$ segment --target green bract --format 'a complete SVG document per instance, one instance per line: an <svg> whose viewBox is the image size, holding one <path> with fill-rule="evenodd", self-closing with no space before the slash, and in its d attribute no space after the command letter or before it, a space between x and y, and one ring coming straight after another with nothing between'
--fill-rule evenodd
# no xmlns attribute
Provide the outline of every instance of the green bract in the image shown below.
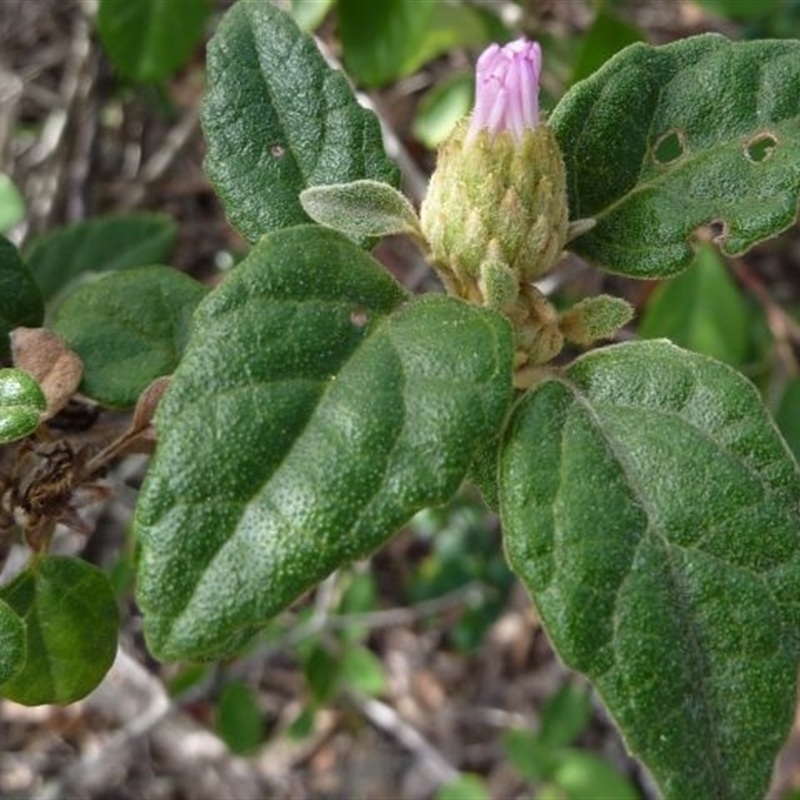
<svg viewBox="0 0 800 800"><path fill-rule="evenodd" d="M499 427L511 398L511 333L500 316L441 296L412 302L379 265L338 233L314 226L303 226L267 236L227 280L198 308L190 345L158 410L159 445L137 508L136 529L141 545L139 591L149 645L159 658L210 657L230 652L263 623L340 565L370 554L420 508L446 501L462 482L479 443Z"/></svg>
<svg viewBox="0 0 800 800"><path fill-rule="evenodd" d="M515 411L500 459L500 507L509 561L529 589L551 639L567 665L586 673L603 697L633 752L645 761L668 798L713 797L748 800L765 794L774 757L788 732L793 717L800 642L800 474L751 384L731 368L660 341L616 346L580 358L561 376L547 380L526 395Z"/></svg>

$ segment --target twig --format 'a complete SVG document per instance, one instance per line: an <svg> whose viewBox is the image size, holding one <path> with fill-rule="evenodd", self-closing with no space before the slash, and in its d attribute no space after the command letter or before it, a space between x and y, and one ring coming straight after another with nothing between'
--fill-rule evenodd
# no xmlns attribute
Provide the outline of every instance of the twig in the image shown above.
<svg viewBox="0 0 800 800"><path fill-rule="evenodd" d="M103 706L103 701L96 698L112 692L118 692L120 687L124 687L128 696L125 700L129 705L127 722L108 739L97 751L88 753L73 763L56 778L44 785L37 794L38 800L58 800L69 797L73 788L84 784L89 777L96 779L104 764L114 760L137 740L151 731L167 717L175 708L166 693L164 687L137 662L120 648L114 665L93 697L95 702ZM142 712L132 715L133 707L140 702L142 697L146 698L147 705Z"/></svg>
<svg viewBox="0 0 800 800"><path fill-rule="evenodd" d="M229 675L239 677L245 674L253 667L315 635L325 631L340 630L356 627L374 629L408 625L430 616L471 604L484 594L486 588L478 582L471 582L448 593L410 606L371 612L333 615L316 611L320 603L326 606L332 601L332 576L321 585L317 595L317 607L308 621L291 629L283 636L258 648L240 659L227 670Z"/></svg>
<svg viewBox="0 0 800 800"><path fill-rule="evenodd" d="M348 690L345 695L373 726L392 737L402 746L418 758L422 769L437 786L449 784L458 780L460 773L417 729L401 718L393 708L385 703L352 690Z"/></svg>
<svg viewBox="0 0 800 800"><path fill-rule="evenodd" d="M135 183L126 186L125 194L119 204L119 211L129 211L139 207L144 199L148 187L163 177L179 155L191 140L199 125L199 110L192 106L170 130L157 150L149 157L140 170Z"/></svg>
<svg viewBox="0 0 800 800"><path fill-rule="evenodd" d="M54 211L56 198L63 185L62 178L66 165L63 154L67 146L67 134L70 122L78 112L79 106L87 97L91 87L96 55L91 43L91 23L83 13L76 15L70 40L70 46L60 87L61 104L52 110L44 123L41 135L36 145L28 154L28 165L31 170L30 181L26 194L30 199L28 222L23 227L23 235L46 228Z"/></svg>

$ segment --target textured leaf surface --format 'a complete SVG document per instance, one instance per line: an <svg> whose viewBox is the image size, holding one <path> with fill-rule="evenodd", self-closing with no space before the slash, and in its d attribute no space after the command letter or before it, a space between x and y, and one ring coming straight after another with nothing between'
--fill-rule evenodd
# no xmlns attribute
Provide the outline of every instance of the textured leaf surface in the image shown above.
<svg viewBox="0 0 800 800"><path fill-rule="evenodd" d="M168 77L185 65L202 39L205 23L211 9L208 0L125 0L101 0L97 17L99 35L111 62L124 77L137 82L156 82Z"/></svg>
<svg viewBox="0 0 800 800"><path fill-rule="evenodd" d="M327 65L311 38L299 30L293 21L269 3L241 2L230 8L209 45L207 62L209 89L202 110L202 123L208 146L205 169L223 199L229 219L251 242L268 232L310 221L299 203L299 192L310 186L369 179L398 185L399 171L384 153L377 118L357 102L344 76Z"/></svg>
<svg viewBox="0 0 800 800"><path fill-rule="evenodd" d="M379 265L340 234L315 226L303 226L267 236L197 311L192 340L157 413L159 445L136 510L136 527L141 546L138 588L149 644L159 658L210 657L234 650L252 632L338 566L370 554L419 508L444 501L457 489L482 438L498 427L510 400L511 336L504 319L441 296L413 303Z"/></svg>
<svg viewBox="0 0 800 800"><path fill-rule="evenodd" d="M363 180L342 184L312 187L301 192L300 198L303 208L313 220L357 239L403 233L418 234L421 238L420 223L412 205L402 193L387 184L368 180Z"/></svg>
<svg viewBox="0 0 800 800"><path fill-rule="evenodd" d="M44 415L47 405L47 401L41 387L36 380L25 371L12 368L0 369L0 444L15 441L23 438L35 431Z"/></svg>
<svg viewBox="0 0 800 800"><path fill-rule="evenodd" d="M35 327L41 323L43 315L42 295L28 267L22 260L13 244L0 235L0 359L11 351L8 335L13 328L20 326Z"/></svg>
<svg viewBox="0 0 800 800"><path fill-rule="evenodd" d="M25 661L25 628L18 614L4 601L0 600L0 683L6 682L23 668Z"/></svg>
<svg viewBox="0 0 800 800"><path fill-rule="evenodd" d="M192 313L206 292L204 285L170 267L151 266L130 269L105 276L74 291L59 308L53 320L53 329L83 361L84 373L81 390L98 401L115 407L129 407L135 404L141 392L156 378L171 373L178 364L189 334Z"/></svg>
<svg viewBox="0 0 800 800"><path fill-rule="evenodd" d="M669 276L687 267L694 257L691 242L695 229L711 224L721 230L719 239L726 254L741 254L760 241L776 235L795 221L800 193L800 41L762 41L733 43L716 34L705 34L661 47L637 44L621 52L590 78L575 85L561 100L550 120L562 148L567 169L571 219L595 217L598 224L569 247L604 269L637 277Z"/></svg>
<svg viewBox="0 0 800 800"><path fill-rule="evenodd" d="M62 557L44 557L0 591L0 598L21 617L25 628L26 650L24 668L10 680L0 686L0 695L27 705L47 703L70 703L83 697L97 685L111 666L116 652L118 623L118 611L109 581L99 569L79 559Z"/></svg>
<svg viewBox="0 0 800 800"><path fill-rule="evenodd" d="M797 468L749 382L727 366L662 342L640 342L599 350L575 362L562 377L547 380L528 394L516 409L501 459L500 501L509 561L531 592L552 641L568 665L588 675L605 700L631 748L651 769L667 798L701 797L750 800L764 795L775 756L788 731L794 713L797 667L800 654L800 479Z"/></svg>
<svg viewBox="0 0 800 800"><path fill-rule="evenodd" d="M76 223L40 237L24 254L46 300L52 299L57 292L83 273L112 271L132 267L163 263L169 255L176 236L177 228L174 222L166 216L146 213L103 217Z"/></svg>

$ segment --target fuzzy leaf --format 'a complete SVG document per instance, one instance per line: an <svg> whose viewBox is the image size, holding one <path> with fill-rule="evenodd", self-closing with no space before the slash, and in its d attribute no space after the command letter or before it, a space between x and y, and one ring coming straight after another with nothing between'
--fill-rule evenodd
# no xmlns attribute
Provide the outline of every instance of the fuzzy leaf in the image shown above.
<svg viewBox="0 0 800 800"><path fill-rule="evenodd" d="M308 187L367 179L398 185L399 171L384 153L377 118L357 103L344 75L328 66L310 36L300 31L294 21L269 3L239 2L228 11L209 45L207 63L209 87L202 110L202 123L209 149L204 168L223 199L230 222L252 242L266 233L309 221L299 202L299 193Z"/></svg>
<svg viewBox="0 0 800 800"><path fill-rule="evenodd" d="M748 800L765 795L775 757L788 732L794 715L800 643L800 474L752 385L730 367L663 342L635 342L592 352L529 392L515 410L501 457L500 504L509 561L529 589L551 639L566 664L586 674L603 697L632 750L651 769L666 798L719 798Z"/></svg>
<svg viewBox="0 0 800 800"><path fill-rule="evenodd" d="M503 317L439 295L412 303L381 266L339 233L316 226L303 226L266 236L228 279L197 309L191 342L157 411L158 447L138 504L135 524L140 544L138 593L150 649L162 659L213 657L232 651L270 618L340 565L365 557L384 542L421 507L446 501L462 482L478 444L499 426L511 398L511 334Z"/></svg>
<svg viewBox="0 0 800 800"><path fill-rule="evenodd" d="M421 235L418 218L411 204L403 194L387 184L369 180L362 180L348 183L308 188L300 193L300 201L307 214L315 221L358 239L405 233Z"/></svg>
<svg viewBox="0 0 800 800"><path fill-rule="evenodd" d="M623 50L589 78L575 85L563 98L550 118L566 162L571 219L596 218L597 225L570 245L573 250L606 270L641 278L668 276L687 268L694 256L692 241L695 230L708 225L720 228L718 240L726 254L737 255L794 224L800 195L800 41L731 42L717 34L705 34L660 47L637 43Z"/></svg>
<svg viewBox="0 0 800 800"><path fill-rule="evenodd" d="M117 407L133 407L143 390L156 378L170 373L177 365L189 334L192 312L207 290L203 285L175 269L159 266L130 269L110 274L75 290L59 308L53 320L53 329L83 361L84 372L81 390L100 402Z"/></svg>

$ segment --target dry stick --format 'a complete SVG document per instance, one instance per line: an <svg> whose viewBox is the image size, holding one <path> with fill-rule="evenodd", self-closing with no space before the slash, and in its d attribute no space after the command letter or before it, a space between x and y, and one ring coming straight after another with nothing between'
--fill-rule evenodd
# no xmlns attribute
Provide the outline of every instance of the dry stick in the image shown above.
<svg viewBox="0 0 800 800"><path fill-rule="evenodd" d="M251 668L311 637L324 632L358 627L370 630L408 625L434 615L469 605L484 595L486 588L481 582L473 581L443 595L408 606L372 612L330 615L328 605L332 602L334 573L320 586L314 612L308 621L293 628L277 640L266 644L238 661L226 670L230 676L241 677ZM325 613L317 612L321 604L328 609Z"/></svg>
<svg viewBox="0 0 800 800"><path fill-rule="evenodd" d="M192 106L170 130L159 147L147 160L139 172L135 182L132 186L126 188L126 192L118 206L120 211L130 211L140 206L144 199L148 187L163 177L179 155L191 140L198 129L199 123L199 110Z"/></svg>
<svg viewBox="0 0 800 800"><path fill-rule="evenodd" d="M52 110L45 121L39 141L28 155L29 165L32 169L27 195L30 199L29 216L32 223L26 222L23 228L23 235L46 228L54 211L56 198L62 183L63 174L66 166L64 157L70 120L74 119L80 104L89 94L96 56L91 44L91 23L82 13L75 17L65 69L60 88L61 104Z"/></svg>
<svg viewBox="0 0 800 800"><path fill-rule="evenodd" d="M403 719L390 705L348 689L346 696L367 719L377 729L389 735L419 759L422 768L431 780L439 786L454 783L460 776L460 772L415 728Z"/></svg>
<svg viewBox="0 0 800 800"><path fill-rule="evenodd" d="M256 766L230 753L226 745L213 733L181 711L179 703L169 697L161 681L120 648L113 666L101 685L83 701L86 707L122 725L96 750L90 750L37 792L37 800L68 800L76 795L81 788L96 788L112 781L126 753L143 737L150 734L157 748L169 762L186 771L201 766L205 777L210 768L220 774L216 784L225 789L229 798L262 796L264 777ZM206 796L222 797L219 790L214 793L206 792ZM182 697L188 701L188 692Z"/></svg>

